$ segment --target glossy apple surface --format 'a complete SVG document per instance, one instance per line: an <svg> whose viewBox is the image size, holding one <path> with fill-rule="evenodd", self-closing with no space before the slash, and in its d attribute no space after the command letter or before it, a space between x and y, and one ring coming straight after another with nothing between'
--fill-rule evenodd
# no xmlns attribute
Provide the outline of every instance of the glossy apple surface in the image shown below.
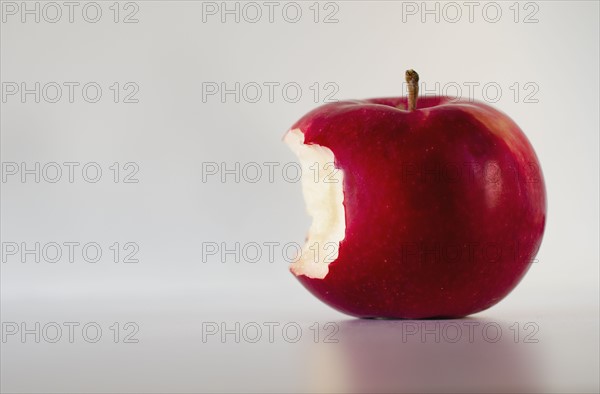
<svg viewBox="0 0 600 394"><path fill-rule="evenodd" d="M294 262L290 268L298 280L316 297L339 311L358 317L406 318L461 317L487 309L505 297L520 281L532 263L541 242L546 219L546 197L542 172L534 150L521 130L509 117L487 105L475 102L455 102L449 97L419 98L416 110L407 111L407 98L389 98L331 103L313 110L292 126L285 139L294 133L300 140L301 149L317 148L327 152L339 174L338 198L339 214L316 230L320 235L308 238L314 242L334 242L337 247L332 261ZM326 206L313 211L313 228L318 215L330 215L335 209ZM331 198L337 191L329 190L315 198ZM340 233L328 238L327 231Z"/></svg>

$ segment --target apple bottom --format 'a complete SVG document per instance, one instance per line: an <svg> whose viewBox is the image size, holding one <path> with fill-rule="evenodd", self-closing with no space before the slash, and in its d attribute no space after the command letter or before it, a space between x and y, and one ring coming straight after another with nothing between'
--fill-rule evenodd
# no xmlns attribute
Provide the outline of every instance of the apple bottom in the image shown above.
<svg viewBox="0 0 600 394"><path fill-rule="evenodd" d="M514 288L527 272L540 245L539 241L533 243L527 240L517 241L511 238L502 241L476 240L445 242L397 242L393 250L383 243L378 249L361 242L350 247L352 240L342 241L339 258L330 264L328 274L322 279L300 275L296 278L316 297L340 312L361 318L408 319L439 318L461 318L487 309L501 300ZM375 256L385 251L385 257ZM353 270L345 267L362 267Z"/></svg>

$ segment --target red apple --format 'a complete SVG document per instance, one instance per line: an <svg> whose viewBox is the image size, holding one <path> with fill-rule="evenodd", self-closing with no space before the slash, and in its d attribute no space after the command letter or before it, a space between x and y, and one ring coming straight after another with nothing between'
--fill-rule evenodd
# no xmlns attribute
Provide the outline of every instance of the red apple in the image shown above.
<svg viewBox="0 0 600 394"><path fill-rule="evenodd" d="M302 182L308 211L314 219L302 252L290 269L301 283L318 298L341 312L364 318L412 318L461 317L487 309L501 300L518 284L532 263L541 242L546 219L546 197L542 172L534 150L520 128L506 115L483 103L459 101L448 97L429 97L418 100L418 75L411 70L406 72L410 97L384 98L326 104L310 112L293 125L284 138L299 157L303 170Z"/></svg>

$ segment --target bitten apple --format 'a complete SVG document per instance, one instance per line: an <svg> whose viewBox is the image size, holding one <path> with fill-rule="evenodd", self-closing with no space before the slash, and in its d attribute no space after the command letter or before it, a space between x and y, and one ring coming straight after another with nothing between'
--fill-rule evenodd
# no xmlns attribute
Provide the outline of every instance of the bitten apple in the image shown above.
<svg viewBox="0 0 600 394"><path fill-rule="evenodd" d="M406 73L409 97L343 101L324 105L308 113L291 127L284 139L298 156L303 170L302 184L308 212L313 220L303 251L291 266L291 271L312 294L339 311L362 318L410 318L461 317L487 309L501 300L518 284L532 263L542 240L546 216L546 197L542 172L534 150L520 128L506 115L483 103L462 101L447 97L428 97L418 100L418 74L411 69Z"/></svg>

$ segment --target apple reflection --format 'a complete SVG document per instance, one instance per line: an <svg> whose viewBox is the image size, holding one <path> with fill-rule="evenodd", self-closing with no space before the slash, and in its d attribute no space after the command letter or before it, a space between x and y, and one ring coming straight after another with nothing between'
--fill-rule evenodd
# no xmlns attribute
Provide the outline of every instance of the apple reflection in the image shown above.
<svg viewBox="0 0 600 394"><path fill-rule="evenodd" d="M523 324L517 326L513 323L479 319L450 320L395 321L391 320L351 320L338 322L339 331L336 336L337 343L316 343L313 371L315 391L362 392L447 391L541 391L539 344L532 335L524 335Z"/></svg>

